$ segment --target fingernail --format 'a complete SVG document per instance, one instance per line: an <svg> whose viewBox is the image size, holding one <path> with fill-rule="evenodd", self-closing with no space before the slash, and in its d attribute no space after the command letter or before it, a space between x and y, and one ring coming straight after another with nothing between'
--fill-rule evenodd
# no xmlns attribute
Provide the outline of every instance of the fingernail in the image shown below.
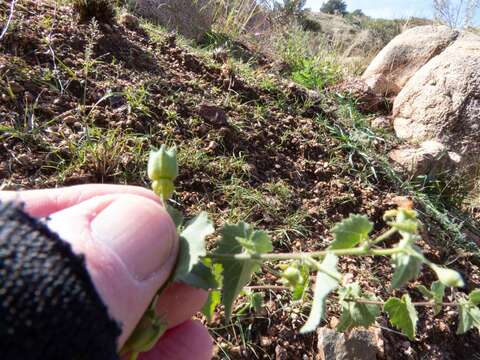
<svg viewBox="0 0 480 360"><path fill-rule="evenodd" d="M139 196L127 195L113 201L96 216L91 223L91 232L94 240L104 243L119 256L133 277L141 281L148 279L162 268L172 254L177 235L173 224L169 216L161 206L153 201Z"/></svg>

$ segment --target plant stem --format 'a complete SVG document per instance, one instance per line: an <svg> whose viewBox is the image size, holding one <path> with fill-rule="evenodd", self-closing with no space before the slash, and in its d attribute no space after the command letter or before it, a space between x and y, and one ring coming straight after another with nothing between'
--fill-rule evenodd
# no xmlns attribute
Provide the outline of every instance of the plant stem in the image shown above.
<svg viewBox="0 0 480 360"><path fill-rule="evenodd" d="M412 302L412 306L413 305L417 307L433 307L438 305L445 306L458 306L460 305L454 302L439 303L431 302ZM382 306L386 303L383 301L366 300L362 299L354 299L348 300L348 299L344 301L346 301L355 302L360 304L373 305L378 305Z"/></svg>
<svg viewBox="0 0 480 360"><path fill-rule="evenodd" d="M254 291L256 290L259 291L263 290L282 291L286 291L291 289L285 286L267 285L259 285L257 286L249 286L244 288ZM412 302L412 305L419 307L433 307L439 305L445 307L450 306L454 307L458 307L459 305L458 303L452 302L437 303L433 302ZM371 305L375 305L384 306L385 302L383 301L379 301L360 299L347 299L344 301L355 302L361 304Z"/></svg>
<svg viewBox="0 0 480 360"><path fill-rule="evenodd" d="M259 285L255 286L246 286L245 289L255 291L255 290L259 291L264 290L283 291L289 290L290 288L286 286L268 285Z"/></svg>
<svg viewBox="0 0 480 360"><path fill-rule="evenodd" d="M315 260L311 257L307 257L306 260L310 263L315 267L316 267L317 271L322 272L327 275L339 282L342 282L342 275L341 275L337 272L331 272L330 270L326 269L322 266L322 264Z"/></svg>
<svg viewBox="0 0 480 360"><path fill-rule="evenodd" d="M204 257L214 260L229 259L240 261L249 261L256 260L267 261L290 260L303 260L308 257L313 258L322 258L328 254L333 254L339 256L389 256L404 252L405 250L401 248L379 249L371 249L367 247L358 247L360 248L346 249L328 250L313 252L274 253L262 254L250 254L246 253L234 254L220 254L216 253L208 254Z"/></svg>
<svg viewBox="0 0 480 360"><path fill-rule="evenodd" d="M380 243L386 240L395 234L399 230L396 228L391 228L383 234L371 241L371 244L375 245Z"/></svg>
<svg viewBox="0 0 480 360"><path fill-rule="evenodd" d="M286 291L291 289L285 286L267 285L260 285L256 286L249 286L245 288L253 291L257 290L258 291L264 290L281 291ZM412 302L412 305L419 307L433 307L439 305L445 307L450 306L454 307L458 307L459 305L458 303L452 302L437 303L429 301L431 302ZM344 301L355 302L361 304L371 305L375 305L384 306L385 302L383 301L379 301L360 299L347 299Z"/></svg>

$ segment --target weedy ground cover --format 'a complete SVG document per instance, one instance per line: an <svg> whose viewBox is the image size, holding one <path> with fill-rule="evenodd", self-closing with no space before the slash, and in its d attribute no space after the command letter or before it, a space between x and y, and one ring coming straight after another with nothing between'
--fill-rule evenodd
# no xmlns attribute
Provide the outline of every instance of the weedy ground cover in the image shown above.
<svg viewBox="0 0 480 360"><path fill-rule="evenodd" d="M375 238L368 237L374 226L365 215L352 215L333 227L334 239L326 249L320 251L281 253L274 252L272 241L267 232L255 229L248 223L226 224L221 231L221 236L213 251L207 252L205 238L214 232L214 227L205 211L184 225L183 215L167 203L175 189L174 182L179 173L175 147L170 149L163 145L160 150L151 152L148 164L148 175L152 183L152 189L165 203L173 221L177 226L181 245L178 262L171 278L171 282L180 282L211 292L203 310L205 316L211 320L217 307L222 303L226 322L231 319L235 300L265 263L271 264L272 273L284 287L292 292L292 301L303 301L310 285L310 272L316 273L309 315L299 332L305 334L315 331L325 317L327 299L334 292L342 312L336 330L343 332L358 327L368 327L375 324L382 311L388 314L389 322L411 340L416 338L418 315L416 307L432 307L435 315L439 314L443 307L456 307L459 319L456 334L461 335L475 328L480 331L480 287L467 294L457 292L454 288L465 288L465 283L460 273L447 267L438 265L427 259L418 245L420 224L411 201L400 204L398 209L387 211L383 217L391 228ZM416 287L427 301L413 302L408 291L400 297L392 296L383 301L372 293L364 292L360 283L337 270L340 257L367 257L390 257L393 272L391 291L404 288L407 283L418 278L423 266L429 267L437 277L429 289L420 283ZM134 360L142 352L149 351L168 328L161 314L156 314L156 297L122 352ZM239 313L250 307L258 311L261 307L261 298L251 298L252 305L243 306ZM398 233L400 240L391 247L383 247L384 243Z"/></svg>

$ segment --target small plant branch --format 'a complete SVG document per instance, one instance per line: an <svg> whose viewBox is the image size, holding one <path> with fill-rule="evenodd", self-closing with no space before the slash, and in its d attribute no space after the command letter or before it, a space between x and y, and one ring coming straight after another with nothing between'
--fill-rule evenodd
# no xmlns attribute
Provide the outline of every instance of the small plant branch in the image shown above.
<svg viewBox="0 0 480 360"><path fill-rule="evenodd" d="M236 254L209 254L205 257L213 260L230 259L241 261L250 261L254 260L265 261L294 260L304 260L307 258L322 258L328 254L333 254L337 256L389 256L405 252L405 250L401 248L381 249L371 249L367 247L361 247L359 248L347 249L327 250L315 252L280 253L258 254L250 254L246 253Z"/></svg>
<svg viewBox="0 0 480 360"><path fill-rule="evenodd" d="M15 7L17 0L12 0L10 7L10 13L5 26L1 33L0 34L0 41L4 38L13 19Z"/></svg>
<svg viewBox="0 0 480 360"><path fill-rule="evenodd" d="M343 281L342 280L342 276L340 274L330 271L323 266L322 265L322 264L310 257L307 257L306 259L308 263L309 263L314 266L317 270L318 271L323 273L334 279L339 282Z"/></svg>
<svg viewBox="0 0 480 360"><path fill-rule="evenodd" d="M453 302L437 303L429 301L427 302L412 302L412 305L418 307L430 307L439 306L446 307L450 306L455 307L461 306L457 303ZM383 301L368 300L362 299L347 299L344 301L355 302L360 304L373 305L377 305L382 306L386 303Z"/></svg>
<svg viewBox="0 0 480 360"><path fill-rule="evenodd" d="M253 291L271 290L274 291L286 291L291 290L290 288L285 286L269 285L260 285L256 286L251 286L245 287L245 289ZM457 307L461 305L455 302L436 303L429 301L424 302L411 302L416 307L432 307L436 306L449 307ZM380 301L360 299L347 299L344 301L355 302L359 304L372 305L377 305L382 306L386 303L384 301Z"/></svg>
<svg viewBox="0 0 480 360"><path fill-rule="evenodd" d="M245 290L260 291L264 290L281 291L286 291L291 289L287 286L273 285L255 285L251 286L245 286Z"/></svg>
<svg viewBox="0 0 480 360"><path fill-rule="evenodd" d="M290 288L286 286L270 285L259 285L255 286L249 286L245 287L246 290L257 291L267 290L278 291L286 291L290 290Z"/></svg>
<svg viewBox="0 0 480 360"><path fill-rule="evenodd" d="M388 239L397 233L398 229L396 228L391 228L383 234L378 237L371 242L372 245L376 245Z"/></svg>
<svg viewBox="0 0 480 360"><path fill-rule="evenodd" d="M274 291L287 291L291 290L288 286L266 285L259 285L257 286L251 286L245 287L245 289L253 291L271 290ZM449 302L437 303L430 301L424 302L412 302L412 305L416 307L432 307L436 306L449 307L457 307L461 305L455 302ZM383 307L385 303L384 301L380 301L361 299L346 299L345 301L351 302L355 302L359 304L372 305L378 305Z"/></svg>

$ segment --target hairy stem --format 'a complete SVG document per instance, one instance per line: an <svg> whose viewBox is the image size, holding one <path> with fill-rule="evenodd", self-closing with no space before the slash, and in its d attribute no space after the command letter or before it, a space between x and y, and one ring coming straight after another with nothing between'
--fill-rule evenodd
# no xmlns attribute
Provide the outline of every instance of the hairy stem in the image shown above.
<svg viewBox="0 0 480 360"><path fill-rule="evenodd" d="M389 256L400 253L405 252L405 250L401 248L379 249L373 249L366 247L358 247L360 248L347 249L327 250L315 252L270 253L268 254L250 254L246 253L234 254L209 254L205 257L214 260L229 259L241 261L250 261L254 260L267 261L292 260L304 260L307 258L322 258L328 254L333 254L337 256Z"/></svg>
<svg viewBox="0 0 480 360"><path fill-rule="evenodd" d="M398 229L396 228L391 228L383 234L376 238L377 239L372 240L371 244L375 245L380 243L388 239L398 232Z"/></svg>
<svg viewBox="0 0 480 360"><path fill-rule="evenodd" d="M255 286L248 286L244 288L254 291L270 290L275 291L287 291L291 289L287 286L265 285L259 285ZM437 303L430 301L424 302L412 302L412 305L419 307L432 307L440 305L440 306L445 307L451 306L452 307L457 307L461 304L454 302L449 302ZM371 305L375 305L384 306L385 301L380 301L361 299L345 299L345 301L354 302L361 304Z"/></svg>
<svg viewBox="0 0 480 360"><path fill-rule="evenodd" d="M447 306L459 306L459 304L454 302L437 303L429 301L430 302L412 302L412 306L413 305L417 307L433 307L439 305L446 307ZM355 302L360 304L373 305L377 305L382 306L386 303L383 301L366 300L362 299L346 299L345 301Z"/></svg>

